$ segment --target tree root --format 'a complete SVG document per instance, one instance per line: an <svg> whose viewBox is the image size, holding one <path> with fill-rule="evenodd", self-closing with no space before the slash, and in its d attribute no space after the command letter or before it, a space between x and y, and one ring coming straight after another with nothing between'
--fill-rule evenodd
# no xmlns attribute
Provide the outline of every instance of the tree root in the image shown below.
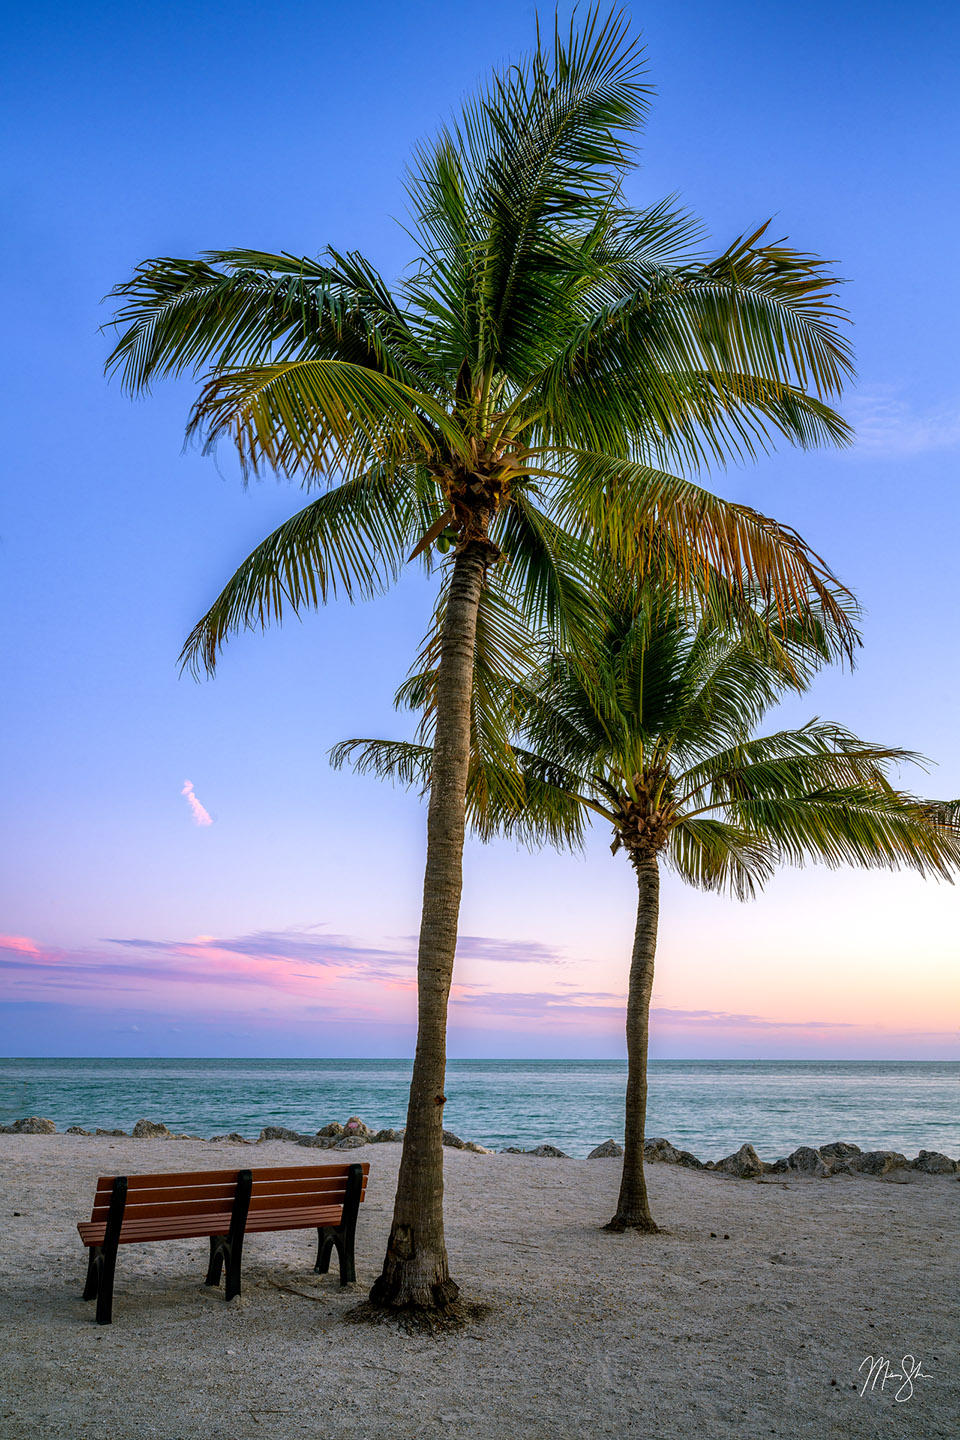
<svg viewBox="0 0 960 1440"><path fill-rule="evenodd" d="M616 1214L613 1219L601 1228L605 1231L615 1233L623 1233L629 1229L642 1234L656 1234L663 1233L650 1216L630 1220Z"/></svg>
<svg viewBox="0 0 960 1440"><path fill-rule="evenodd" d="M345 1322L355 1324L386 1324L407 1334L443 1335L461 1330L469 1323L483 1318L490 1308L482 1304L465 1302L457 1299L444 1306L429 1307L417 1305L395 1306L376 1304L367 1299L345 1312L342 1317Z"/></svg>

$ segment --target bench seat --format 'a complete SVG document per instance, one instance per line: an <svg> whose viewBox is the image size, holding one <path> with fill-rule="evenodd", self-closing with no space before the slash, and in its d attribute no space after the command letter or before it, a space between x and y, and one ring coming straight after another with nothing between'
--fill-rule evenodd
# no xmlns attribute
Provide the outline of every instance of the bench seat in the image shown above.
<svg viewBox="0 0 960 1440"><path fill-rule="evenodd" d="M365 1193L369 1163L319 1166L277 1167L238 1171L178 1172L126 1177L100 1177L90 1220L77 1225L81 1240L90 1253L84 1299L97 1299L97 1323L111 1323L113 1283L118 1246L172 1239L209 1237L210 1258L205 1284L218 1285L225 1264L227 1300L240 1293L240 1266L244 1234L316 1228L319 1237L315 1271L327 1273L333 1249L338 1251L341 1285L355 1280L354 1239L358 1210Z"/></svg>

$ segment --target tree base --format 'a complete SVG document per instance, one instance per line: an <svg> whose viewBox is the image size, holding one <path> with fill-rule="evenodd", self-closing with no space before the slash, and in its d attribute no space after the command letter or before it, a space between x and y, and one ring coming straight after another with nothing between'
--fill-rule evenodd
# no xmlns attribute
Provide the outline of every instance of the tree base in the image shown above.
<svg viewBox="0 0 960 1440"><path fill-rule="evenodd" d="M437 1336L461 1330L469 1323L483 1318L488 1312L489 1306L456 1299L441 1307L412 1304L396 1305L380 1304L369 1299L343 1313L344 1322L355 1324L389 1325L408 1334L423 1334Z"/></svg>
<svg viewBox="0 0 960 1440"><path fill-rule="evenodd" d="M656 1234L663 1233L650 1216L631 1218L615 1215L611 1221L601 1228L606 1231L614 1233L623 1233L628 1230L633 1230L642 1234Z"/></svg>

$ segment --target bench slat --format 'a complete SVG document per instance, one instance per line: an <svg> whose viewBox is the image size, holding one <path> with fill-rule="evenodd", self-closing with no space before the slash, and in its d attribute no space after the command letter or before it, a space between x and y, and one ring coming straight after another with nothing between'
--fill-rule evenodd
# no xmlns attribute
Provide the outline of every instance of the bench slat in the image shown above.
<svg viewBox="0 0 960 1440"><path fill-rule="evenodd" d="M232 1207L233 1191L227 1196L178 1200L156 1200L151 1203L126 1205L124 1223L168 1215L172 1217L220 1213ZM338 1185L321 1189L312 1187L279 1195L273 1193L261 1194L254 1192L249 1204L249 1212L275 1211L281 1208L302 1208L306 1206L342 1204L345 1197L345 1186ZM96 1206L91 1216L91 1223L106 1223L108 1206ZM364 1198L366 1186L362 1186L360 1200ZM145 1192L153 1195L159 1192Z"/></svg>
<svg viewBox="0 0 960 1440"><path fill-rule="evenodd" d="M229 1211L205 1216L157 1217L129 1222L125 1218L119 1237L120 1244L179 1238L198 1238L216 1234L226 1234L230 1228L231 1215ZM336 1226L341 1222L342 1206L326 1205L284 1209L275 1211L258 1211L248 1216L245 1233ZM106 1224L80 1223L77 1227L85 1247L103 1244Z"/></svg>
<svg viewBox="0 0 960 1440"><path fill-rule="evenodd" d="M369 1162L358 1162L354 1161L320 1166L261 1167L238 1165L231 1170L188 1172L165 1172L128 1176L128 1194L140 1189L163 1188L170 1186L183 1187L209 1184L235 1182L239 1169L250 1168L253 1174L255 1184L258 1179L295 1179L312 1175L342 1176L345 1181L350 1164L361 1163L365 1174L369 1171ZM109 1193L116 1176L100 1176L97 1183L97 1193Z"/></svg>
<svg viewBox="0 0 960 1440"><path fill-rule="evenodd" d="M127 1201L126 1214L139 1216L168 1211L172 1213L190 1213L184 1206L221 1208L225 1205L232 1205L236 1184L235 1176L230 1185L202 1186L163 1189L137 1190ZM296 1205L299 1196L306 1197L304 1204L313 1196L331 1203L345 1195L346 1182L338 1177L325 1176L319 1177L305 1176L295 1180L261 1182L254 1177L251 1206L263 1208L288 1200ZM94 1221L105 1220L109 1207L109 1192L102 1197L97 1197L91 1217ZM362 1190L367 1187L365 1175Z"/></svg>

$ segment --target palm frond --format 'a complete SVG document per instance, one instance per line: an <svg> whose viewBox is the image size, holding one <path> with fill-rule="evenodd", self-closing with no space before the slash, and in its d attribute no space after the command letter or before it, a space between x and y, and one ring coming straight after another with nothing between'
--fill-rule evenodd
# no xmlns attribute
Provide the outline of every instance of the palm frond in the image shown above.
<svg viewBox="0 0 960 1440"><path fill-rule="evenodd" d="M775 871L776 852L760 833L716 819L702 816L679 821L671 830L666 857L668 864L685 881L697 888L718 893L727 893L740 900L751 899Z"/></svg>
<svg viewBox="0 0 960 1440"><path fill-rule="evenodd" d="M399 575L409 543L412 517L406 492L375 471L330 490L281 525L249 555L190 634L179 657L182 667L213 674L219 654L230 635L242 629L263 628L290 613L298 615L306 608L314 608L341 591L347 599L372 597L387 588Z"/></svg>
<svg viewBox="0 0 960 1440"><path fill-rule="evenodd" d="M435 399L374 370L339 360L320 359L218 370L203 386L188 423L188 435L200 435L208 449L229 434L245 472L257 473L266 466L282 473L321 477L337 471L349 478L375 463L389 468L436 453L441 443L455 450L462 442L462 433Z"/></svg>

